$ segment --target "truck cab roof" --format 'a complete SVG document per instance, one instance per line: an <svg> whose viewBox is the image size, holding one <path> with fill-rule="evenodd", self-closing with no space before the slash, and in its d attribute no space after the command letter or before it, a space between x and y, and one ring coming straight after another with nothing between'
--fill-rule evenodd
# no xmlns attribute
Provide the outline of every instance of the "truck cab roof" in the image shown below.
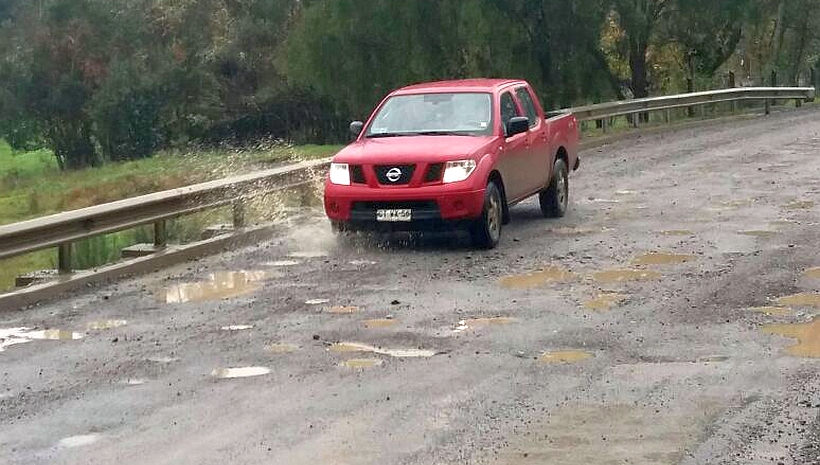
<svg viewBox="0 0 820 465"><path fill-rule="evenodd" d="M493 92L508 86L518 84L526 85L526 81L505 79L465 79L463 80L456 80L442 81L410 85L394 91L391 95L398 95L415 94L429 92L434 93L457 92Z"/></svg>

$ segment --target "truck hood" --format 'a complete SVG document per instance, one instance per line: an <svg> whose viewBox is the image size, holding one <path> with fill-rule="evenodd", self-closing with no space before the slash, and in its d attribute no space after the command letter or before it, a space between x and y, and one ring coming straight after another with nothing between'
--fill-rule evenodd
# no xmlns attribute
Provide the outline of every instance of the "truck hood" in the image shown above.
<svg viewBox="0 0 820 465"><path fill-rule="evenodd" d="M424 162L433 163L469 158L484 155L483 151L489 150L496 138L495 136L480 137L460 136L409 136L405 137L379 138L363 139L355 142L345 148L334 157L334 162L357 164L377 164L412 163Z"/></svg>

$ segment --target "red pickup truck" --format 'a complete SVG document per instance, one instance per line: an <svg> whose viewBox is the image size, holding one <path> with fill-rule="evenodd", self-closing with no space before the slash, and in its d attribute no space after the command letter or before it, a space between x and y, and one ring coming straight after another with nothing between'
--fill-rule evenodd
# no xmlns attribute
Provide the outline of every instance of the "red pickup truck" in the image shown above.
<svg viewBox="0 0 820 465"><path fill-rule="evenodd" d="M394 91L383 100L366 123L353 121L349 128L357 139L333 157L323 196L325 209L335 231L366 230L426 230L457 226L468 229L477 248L494 248L500 241L502 224L509 222L509 207L534 195L539 194L541 210L546 217L561 217L566 213L569 191L568 174L579 167L578 149L579 133L575 117L568 113L558 113L546 119L535 93L526 81L477 79L417 84Z"/></svg>

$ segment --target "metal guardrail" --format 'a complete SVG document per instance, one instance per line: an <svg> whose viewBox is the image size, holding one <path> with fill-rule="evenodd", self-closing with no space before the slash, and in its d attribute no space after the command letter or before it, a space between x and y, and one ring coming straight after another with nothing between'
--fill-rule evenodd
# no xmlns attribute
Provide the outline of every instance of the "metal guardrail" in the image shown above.
<svg viewBox="0 0 820 465"><path fill-rule="evenodd" d="M233 205L233 224L238 229L245 226L245 204L251 198L307 183L314 169L326 168L330 159L304 162L252 174L223 179L48 216L0 227L0 259L58 246L58 270L64 273L71 272L71 244L79 240L140 226L154 224L154 249L161 250L167 245L166 220L210 208ZM569 112L574 113L579 121L601 120L605 131L607 118L646 112L709 104L747 100L765 100L767 113L772 100L812 100L815 95L815 88L772 87L768 88L738 88L651 98L621 101L584 106L549 113L553 115ZM632 118L636 125L639 118Z"/></svg>
<svg viewBox="0 0 820 465"><path fill-rule="evenodd" d="M602 120L605 132L607 128L606 119L617 116L624 116L653 111L667 111L678 108L689 107L727 102L734 102L748 100L761 100L765 102L765 113L769 113L772 101L781 100L795 100L799 103L805 100L814 100L816 90L812 87L749 87L747 88L735 88L658 97L627 100L582 106L564 110L575 114L578 121ZM636 125L639 118L633 118ZM667 122L669 117L667 112Z"/></svg>
<svg viewBox="0 0 820 465"><path fill-rule="evenodd" d="M268 193L301 185L309 181L311 171L324 167L329 163L329 159L298 163L257 173L233 177L141 196L7 225L0 226L0 259L7 258L52 247L59 247L58 267L61 272L70 272L71 243L83 239L149 224L154 224L154 244L157 249L165 248L167 240L165 223L168 219L216 207L233 205L233 227L240 228L245 226L245 203L252 198Z"/></svg>

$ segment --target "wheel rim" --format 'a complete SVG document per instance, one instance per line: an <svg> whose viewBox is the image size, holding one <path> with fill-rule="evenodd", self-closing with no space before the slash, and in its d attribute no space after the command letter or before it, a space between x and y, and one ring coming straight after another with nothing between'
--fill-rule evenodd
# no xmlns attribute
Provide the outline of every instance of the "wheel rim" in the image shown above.
<svg viewBox="0 0 820 465"><path fill-rule="evenodd" d="M561 208L564 209L566 205L567 201L567 180L565 175L563 171L560 171L558 175L557 184L557 194L558 202Z"/></svg>
<svg viewBox="0 0 820 465"><path fill-rule="evenodd" d="M500 237L501 219L501 207L499 197L497 193L490 196L487 214L487 227L490 237L495 241Z"/></svg>

